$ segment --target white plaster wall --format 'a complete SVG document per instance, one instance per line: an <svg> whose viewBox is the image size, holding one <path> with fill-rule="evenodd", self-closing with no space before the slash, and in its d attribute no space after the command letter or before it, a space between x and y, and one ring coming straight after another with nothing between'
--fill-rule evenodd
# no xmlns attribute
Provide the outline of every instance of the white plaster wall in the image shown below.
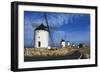
<svg viewBox="0 0 100 73"><path fill-rule="evenodd" d="M70 46L70 42L67 42L67 46Z"/></svg>
<svg viewBox="0 0 100 73"><path fill-rule="evenodd" d="M61 41L61 46L64 47L65 47L66 42L65 44L64 40L62 43Z"/></svg>
<svg viewBox="0 0 100 73"><path fill-rule="evenodd" d="M46 48L48 47L48 41L49 43L48 38L48 31L42 30L36 30L35 33L35 48ZM41 43L40 47L38 45L39 40Z"/></svg>

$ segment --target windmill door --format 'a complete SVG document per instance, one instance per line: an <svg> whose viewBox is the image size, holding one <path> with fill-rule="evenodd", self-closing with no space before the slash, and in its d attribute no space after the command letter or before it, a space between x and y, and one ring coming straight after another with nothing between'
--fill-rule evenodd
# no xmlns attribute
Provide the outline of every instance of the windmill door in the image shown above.
<svg viewBox="0 0 100 73"><path fill-rule="evenodd" d="M41 42L39 40L38 45L39 48L41 46Z"/></svg>

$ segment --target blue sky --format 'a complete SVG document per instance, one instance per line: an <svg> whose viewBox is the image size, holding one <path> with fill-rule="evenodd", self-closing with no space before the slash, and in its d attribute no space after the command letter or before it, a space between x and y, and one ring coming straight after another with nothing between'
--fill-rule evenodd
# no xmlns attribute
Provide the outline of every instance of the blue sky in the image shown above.
<svg viewBox="0 0 100 73"><path fill-rule="evenodd" d="M82 43L89 44L90 42L90 14L86 14L72 13L60 13L56 12L58 13L54 12L40 12L28 11L24 11L24 46L26 47L30 47L34 46L34 29L39 26L39 25L43 23L46 27L47 25L45 21L44 14L45 13L46 15L48 20L48 24L50 28L52 39L55 41L53 41L55 44L55 45L59 46L61 39L64 39L66 41L70 41L72 43ZM49 42L49 45L51 45L50 43L52 43L52 41Z"/></svg>

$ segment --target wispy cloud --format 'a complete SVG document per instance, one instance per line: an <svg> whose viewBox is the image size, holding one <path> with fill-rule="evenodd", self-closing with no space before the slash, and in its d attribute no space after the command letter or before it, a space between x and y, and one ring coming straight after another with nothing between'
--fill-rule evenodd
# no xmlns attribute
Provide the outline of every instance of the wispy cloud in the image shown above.
<svg viewBox="0 0 100 73"><path fill-rule="evenodd" d="M37 26L41 24L42 23L44 23L44 25L48 25L46 24L46 20L44 16L44 13L46 14L49 27L53 28L58 27L60 27L65 24L71 23L73 20L73 16L75 18L76 17L77 19L78 15L76 15L76 16L72 14L68 15L70 14L58 13L49 13L43 12L45 13L41 12L42 13L37 12L39 13L34 12L32 13L31 11L29 16L28 14L28 17L25 17L25 23L28 24L33 24L33 26ZM28 13L29 13L29 12L28 11ZM38 17L37 15L38 14Z"/></svg>

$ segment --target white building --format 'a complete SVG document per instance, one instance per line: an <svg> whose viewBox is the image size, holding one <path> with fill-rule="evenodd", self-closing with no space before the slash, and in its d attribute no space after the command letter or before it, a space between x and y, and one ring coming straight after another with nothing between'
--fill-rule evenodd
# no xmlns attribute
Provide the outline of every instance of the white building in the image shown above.
<svg viewBox="0 0 100 73"><path fill-rule="evenodd" d="M49 38L48 34L49 36L48 29L48 28L42 24L40 26L35 29L35 48L48 48L49 39L48 36Z"/></svg>
<svg viewBox="0 0 100 73"><path fill-rule="evenodd" d="M68 44L65 45L70 46L70 44L71 46L70 41L65 42Z"/></svg>
<svg viewBox="0 0 100 73"><path fill-rule="evenodd" d="M64 40L61 40L61 47L65 47L66 44Z"/></svg>

